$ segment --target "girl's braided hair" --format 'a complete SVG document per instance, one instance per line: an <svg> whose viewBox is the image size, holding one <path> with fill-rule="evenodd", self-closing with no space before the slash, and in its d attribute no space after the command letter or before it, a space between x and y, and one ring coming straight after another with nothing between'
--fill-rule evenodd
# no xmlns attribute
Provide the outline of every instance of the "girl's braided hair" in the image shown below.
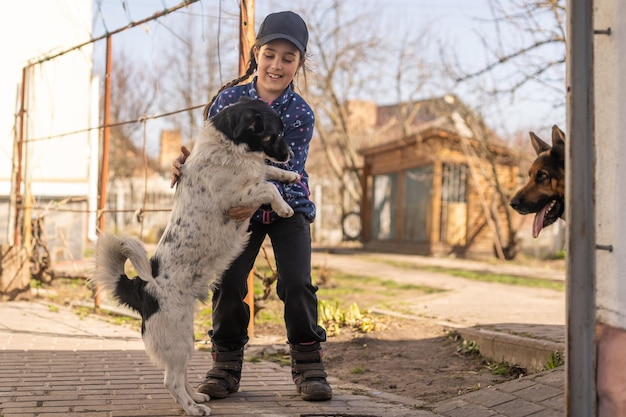
<svg viewBox="0 0 626 417"><path fill-rule="evenodd" d="M256 70L258 66L255 56L255 48L260 47L258 39L250 49L249 56L249 62L246 71L243 75L224 84L211 99L209 103L203 108L203 116L204 120L208 120L209 112L210 108L220 94L220 93L229 88L237 85L246 80L253 75ZM304 61L304 56L301 56L301 60ZM290 85L293 89L293 80ZM304 72L307 71L302 64ZM306 81L306 74L305 76L305 83Z"/></svg>

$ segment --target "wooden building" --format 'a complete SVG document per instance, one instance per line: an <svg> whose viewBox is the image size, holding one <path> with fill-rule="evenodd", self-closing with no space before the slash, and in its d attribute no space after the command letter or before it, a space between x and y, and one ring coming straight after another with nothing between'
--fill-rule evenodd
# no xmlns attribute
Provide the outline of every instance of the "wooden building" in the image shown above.
<svg viewBox="0 0 626 417"><path fill-rule="evenodd" d="M475 137L476 129L471 129L453 110L442 117L435 115L419 129L399 139L361 149L363 160L361 215L362 227L361 238L365 248L371 250L430 255L455 255L461 257L494 257L499 247L506 246L510 238L507 225L511 220L504 205L509 203L495 189L514 190L517 186L518 162L513 152L501 143L487 145L485 141Z"/></svg>

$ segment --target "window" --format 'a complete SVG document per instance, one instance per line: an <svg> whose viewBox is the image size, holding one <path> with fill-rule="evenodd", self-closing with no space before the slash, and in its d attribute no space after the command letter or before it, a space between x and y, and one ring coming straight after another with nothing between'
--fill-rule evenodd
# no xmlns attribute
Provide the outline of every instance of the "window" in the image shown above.
<svg viewBox="0 0 626 417"><path fill-rule="evenodd" d="M443 164L442 180L441 215L440 237L442 242L454 245L466 245L467 206L466 201L467 168L465 165L447 164Z"/></svg>
<svg viewBox="0 0 626 417"><path fill-rule="evenodd" d="M373 238L380 240L390 240L395 238L395 223L397 207L398 177L398 173L382 175L374 175L373 194Z"/></svg>
<svg viewBox="0 0 626 417"><path fill-rule="evenodd" d="M426 242L429 240L428 231L428 210L430 203L433 178L433 166L428 166L416 168L405 171L404 191L405 199L403 206L405 223L404 235L404 239L416 242Z"/></svg>

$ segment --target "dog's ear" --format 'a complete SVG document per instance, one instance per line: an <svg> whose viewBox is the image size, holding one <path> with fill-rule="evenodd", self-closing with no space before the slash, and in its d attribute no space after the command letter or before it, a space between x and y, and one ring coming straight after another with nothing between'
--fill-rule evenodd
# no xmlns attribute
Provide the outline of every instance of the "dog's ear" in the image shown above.
<svg viewBox="0 0 626 417"><path fill-rule="evenodd" d="M553 147L560 146L564 146L565 136L564 132L556 125L555 124L552 128L552 139Z"/></svg>
<svg viewBox="0 0 626 417"><path fill-rule="evenodd" d="M256 112L246 110L241 112L239 122L235 124L233 131L233 138L239 138L247 131L257 134L264 132L264 125L262 115Z"/></svg>
<svg viewBox="0 0 626 417"><path fill-rule="evenodd" d="M551 156L556 159L564 165L565 153L565 135L563 131L555 124L552 128L552 147Z"/></svg>
<svg viewBox="0 0 626 417"><path fill-rule="evenodd" d="M537 155L541 154L543 152L550 150L551 147L545 142L541 139L533 132L529 132L530 137L532 145Z"/></svg>

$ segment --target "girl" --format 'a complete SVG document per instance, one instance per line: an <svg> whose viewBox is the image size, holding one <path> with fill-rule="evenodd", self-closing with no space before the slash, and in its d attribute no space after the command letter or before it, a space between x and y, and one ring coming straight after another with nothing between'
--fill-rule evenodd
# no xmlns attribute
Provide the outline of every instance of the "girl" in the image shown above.
<svg viewBox="0 0 626 417"><path fill-rule="evenodd" d="M282 168L298 172L302 179L296 184L274 183L295 213L292 218L280 218L268 207L233 207L225 215L239 221L252 217L249 242L246 248L225 273L212 298L213 314L213 328L209 333L212 342L213 366L197 389L213 398L223 398L238 390L242 366L244 345L248 342L247 330L250 317L249 307L243 300L247 293L247 279L266 235L271 239L278 271L277 294L284 303L284 317L291 356L292 374L297 389L303 399L310 401L323 401L332 399L332 390L326 379L320 343L326 340L325 330L318 325L316 288L311 281L311 248L310 223L315 219L315 205L309 198L308 176L305 167L314 126L314 113L303 98L293 91L293 80L300 68L305 69L305 57L308 38L307 26L300 16L290 11L269 14L261 24L255 43L251 49L249 66L245 75L223 86L205 108L204 115L207 119L244 96L265 101L280 115L285 127L285 139L290 145L295 157ZM185 162L188 152L184 147L181 156L174 161L172 186L178 181L180 164ZM241 85L237 84L253 75L256 70L256 75L251 82Z"/></svg>

